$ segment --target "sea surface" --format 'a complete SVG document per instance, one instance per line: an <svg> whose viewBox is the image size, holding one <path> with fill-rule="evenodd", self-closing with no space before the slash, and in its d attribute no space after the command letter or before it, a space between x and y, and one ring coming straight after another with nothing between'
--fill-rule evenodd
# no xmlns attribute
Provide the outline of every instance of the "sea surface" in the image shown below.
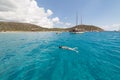
<svg viewBox="0 0 120 80"><path fill-rule="evenodd" d="M88 32L81 34L74 34L66 32L60 34L56 34L55 32L21 32L16 33L12 32L13 33L0 33L0 80L120 80L120 32ZM74 51L67 50L63 49L60 49L59 46L67 46L73 48L74 48L80 52L77 53Z"/></svg>

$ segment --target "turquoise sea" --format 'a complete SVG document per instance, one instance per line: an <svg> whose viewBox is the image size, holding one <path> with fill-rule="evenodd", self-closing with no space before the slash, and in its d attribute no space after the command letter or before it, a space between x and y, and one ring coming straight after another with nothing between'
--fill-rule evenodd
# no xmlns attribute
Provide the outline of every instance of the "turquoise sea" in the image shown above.
<svg viewBox="0 0 120 80"><path fill-rule="evenodd" d="M87 32L83 34L74 34L66 32L60 34L56 34L55 32L20 32L18 33L0 33L0 80L120 80L120 33L118 32ZM62 45L78 49L79 52L77 54L76 52L62 49L59 49L59 45L60 46Z"/></svg>

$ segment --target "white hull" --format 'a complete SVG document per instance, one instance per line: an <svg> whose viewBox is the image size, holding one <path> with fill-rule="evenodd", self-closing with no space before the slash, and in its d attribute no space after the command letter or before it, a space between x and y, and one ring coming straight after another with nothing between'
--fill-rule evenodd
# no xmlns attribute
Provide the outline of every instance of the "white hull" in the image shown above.
<svg viewBox="0 0 120 80"><path fill-rule="evenodd" d="M81 34L85 32L70 32L72 33L76 33L77 35L77 33Z"/></svg>

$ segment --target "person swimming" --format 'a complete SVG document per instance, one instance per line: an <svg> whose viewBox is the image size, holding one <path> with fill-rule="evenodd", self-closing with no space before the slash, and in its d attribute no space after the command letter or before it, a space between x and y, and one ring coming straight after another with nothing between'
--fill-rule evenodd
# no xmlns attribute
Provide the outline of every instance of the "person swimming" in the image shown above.
<svg viewBox="0 0 120 80"><path fill-rule="evenodd" d="M58 47L64 49L74 51L78 53L79 52L75 49L77 48L73 48L65 46L60 46Z"/></svg>

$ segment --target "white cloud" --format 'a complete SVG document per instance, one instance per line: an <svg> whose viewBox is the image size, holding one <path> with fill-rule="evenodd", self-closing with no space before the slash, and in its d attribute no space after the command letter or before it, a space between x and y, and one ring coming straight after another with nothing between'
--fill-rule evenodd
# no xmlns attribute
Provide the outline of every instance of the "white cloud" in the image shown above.
<svg viewBox="0 0 120 80"><path fill-rule="evenodd" d="M48 16L52 15L53 13L49 8L47 11Z"/></svg>
<svg viewBox="0 0 120 80"><path fill-rule="evenodd" d="M60 23L60 21L58 17L56 17L51 20L55 23Z"/></svg>
<svg viewBox="0 0 120 80"><path fill-rule="evenodd" d="M0 0L0 21L10 21L30 23L42 26L42 27L46 27L49 28L53 27L54 24L59 22L59 18L58 17L54 18L49 18L53 13L49 8L46 12L44 8L38 6L36 1L34 0Z"/></svg>
<svg viewBox="0 0 120 80"><path fill-rule="evenodd" d="M71 26L73 24L69 23L65 23L66 26Z"/></svg>
<svg viewBox="0 0 120 80"><path fill-rule="evenodd" d="M114 31L114 30L118 31L120 28L120 24L114 24L112 25L108 25L100 27L103 28L105 30L110 31Z"/></svg>
<svg viewBox="0 0 120 80"><path fill-rule="evenodd" d="M62 28L69 28L75 26L73 24L66 22L59 22L59 25L58 26Z"/></svg>

